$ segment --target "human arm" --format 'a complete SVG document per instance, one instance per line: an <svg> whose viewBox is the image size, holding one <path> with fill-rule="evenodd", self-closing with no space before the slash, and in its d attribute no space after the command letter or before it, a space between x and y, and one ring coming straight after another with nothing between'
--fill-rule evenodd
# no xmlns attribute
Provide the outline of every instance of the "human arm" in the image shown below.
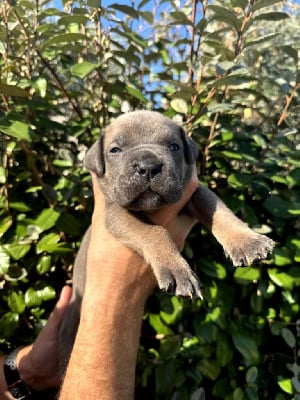
<svg viewBox="0 0 300 400"><path fill-rule="evenodd" d="M93 217L91 239L88 252L86 286L82 304L81 319L60 396L61 400L87 397L104 400L112 400L116 399L129 400L133 398L134 390L134 379L141 324L145 303L157 283L151 269L140 256L119 242L104 229L104 198L98 187L94 176L94 187L95 207ZM180 202L158 211L151 213L150 217L154 222L167 228L178 247L182 247L184 240L195 220L183 215L176 216L189 199L198 185L198 180L195 173L190 184L186 190Z"/></svg>
<svg viewBox="0 0 300 400"><path fill-rule="evenodd" d="M21 348L17 355L16 361L19 374L22 379L28 386L36 391L59 386L58 365L58 338L59 328L65 311L69 302L71 294L71 287L65 286L62 290L58 301L46 324L33 344ZM13 398L8 391L3 369L4 362L7 356L3 354L0 358L0 400L8 400Z"/></svg>

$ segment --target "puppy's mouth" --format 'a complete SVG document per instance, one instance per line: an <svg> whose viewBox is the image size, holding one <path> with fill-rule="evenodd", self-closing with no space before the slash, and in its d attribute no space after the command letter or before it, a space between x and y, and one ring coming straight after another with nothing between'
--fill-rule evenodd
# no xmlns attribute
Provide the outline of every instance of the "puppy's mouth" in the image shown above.
<svg viewBox="0 0 300 400"><path fill-rule="evenodd" d="M133 210L139 211L146 210L154 210L160 208L166 204L166 202L162 196L158 193L149 188L145 191L139 194L131 203L129 208Z"/></svg>

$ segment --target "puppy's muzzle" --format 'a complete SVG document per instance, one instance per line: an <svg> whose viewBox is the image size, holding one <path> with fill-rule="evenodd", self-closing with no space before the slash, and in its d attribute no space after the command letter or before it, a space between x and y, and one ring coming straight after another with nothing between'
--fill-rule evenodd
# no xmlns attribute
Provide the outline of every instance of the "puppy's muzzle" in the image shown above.
<svg viewBox="0 0 300 400"><path fill-rule="evenodd" d="M148 157L148 158L141 160L135 160L133 164L133 168L136 174L144 178L149 182L162 172L163 164L163 163L154 158L152 158Z"/></svg>

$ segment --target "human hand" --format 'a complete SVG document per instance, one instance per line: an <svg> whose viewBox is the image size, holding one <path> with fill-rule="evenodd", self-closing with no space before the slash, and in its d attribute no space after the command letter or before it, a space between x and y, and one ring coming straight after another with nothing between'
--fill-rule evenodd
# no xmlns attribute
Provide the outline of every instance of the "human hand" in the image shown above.
<svg viewBox="0 0 300 400"><path fill-rule="evenodd" d="M59 299L46 324L32 345L26 346L19 351L17 357L17 365L19 373L22 379L27 384L34 390L41 390L59 386L60 381L58 371L58 353L59 329L65 312L71 297L71 287L65 286L62 290Z"/></svg>

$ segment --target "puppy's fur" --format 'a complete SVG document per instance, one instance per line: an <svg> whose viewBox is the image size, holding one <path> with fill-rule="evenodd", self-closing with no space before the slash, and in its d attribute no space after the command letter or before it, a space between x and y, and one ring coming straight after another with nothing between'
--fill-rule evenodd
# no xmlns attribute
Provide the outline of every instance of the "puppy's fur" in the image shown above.
<svg viewBox="0 0 300 400"><path fill-rule="evenodd" d="M105 197L106 228L118 239L141 255L152 268L160 288L185 297L201 297L200 285L197 277L180 254L164 228L151 223L143 212L153 210L178 201L181 197L184 189L190 179L197 154L197 147L193 140L186 135L182 128L169 119L156 112L146 111L135 111L121 116L105 129L100 137L87 153L85 160L85 166L97 175L99 185ZM200 185L184 211L195 217L210 230L221 244L227 256L231 258L234 265L250 265L253 261L265 258L272 249L274 244L272 240L253 231L230 211L212 191ZM86 256L90 233L89 229L84 238L75 263L73 282L73 296L61 329L61 358L63 370L69 357L79 322L81 301L84 289L86 261Z"/></svg>

